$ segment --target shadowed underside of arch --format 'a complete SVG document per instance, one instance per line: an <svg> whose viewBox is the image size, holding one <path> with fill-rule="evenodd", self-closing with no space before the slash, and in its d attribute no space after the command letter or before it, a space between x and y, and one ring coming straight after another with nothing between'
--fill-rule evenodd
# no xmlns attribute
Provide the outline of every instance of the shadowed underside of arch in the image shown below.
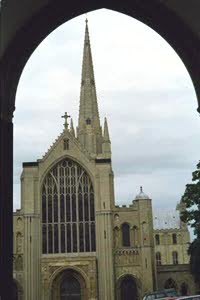
<svg viewBox="0 0 200 300"><path fill-rule="evenodd" d="M2 30L0 56L0 69L3 75L1 79L0 100L0 189L1 196L0 211L0 281L6 284L1 285L0 296L6 293L7 299L11 299L12 283L12 216L13 206L12 202L13 168L13 137L12 118L15 105L15 98L18 82L25 64L35 49L47 35L63 23L83 13L97 9L104 8L115 10L133 17L148 25L160 34L174 49L180 57L185 65L192 79L196 92L200 104L200 78L199 74L200 66L200 22L199 18L200 2L197 0L180 0L174 1L146 0L142 1L136 0L128 0L125 2L118 0L86 1L82 2L62 0L58 2L49 0L44 0L24 1L1 1L1 26Z"/></svg>
<svg viewBox="0 0 200 300"><path fill-rule="evenodd" d="M85 281L82 275L78 272L72 269L67 269L62 271L55 277L55 278L52 283L51 290L51 295L52 299L63 300L71 299L78 300L86 300L87 298L87 289Z"/></svg>
<svg viewBox="0 0 200 300"><path fill-rule="evenodd" d="M136 300L139 298L138 289L138 285L136 280L133 275L128 274L126 274L120 278L117 283L117 287L116 292L117 300Z"/></svg>

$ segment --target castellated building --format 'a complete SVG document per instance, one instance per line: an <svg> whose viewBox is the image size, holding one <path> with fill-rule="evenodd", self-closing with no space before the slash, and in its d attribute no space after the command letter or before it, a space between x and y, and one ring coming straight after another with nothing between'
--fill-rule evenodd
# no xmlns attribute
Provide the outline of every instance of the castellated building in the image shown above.
<svg viewBox="0 0 200 300"><path fill-rule="evenodd" d="M152 200L141 190L129 206L116 207L114 197L114 177L111 159L111 144L107 120L104 121L103 130L100 122L87 20L86 22L82 69L78 126L75 131L72 118L68 126L68 113L64 114L64 129L44 156L36 161L23 163L23 170L21 176L21 209L14 212L14 252L13 257L14 279L15 284L14 299L23 300L114 300L140 300L145 293L166 287L175 287L179 293L185 294L194 292L195 287L189 272L187 249L190 238L187 226L180 221L179 213L181 209L179 204L178 210L165 214L159 212L153 216L152 209Z"/></svg>

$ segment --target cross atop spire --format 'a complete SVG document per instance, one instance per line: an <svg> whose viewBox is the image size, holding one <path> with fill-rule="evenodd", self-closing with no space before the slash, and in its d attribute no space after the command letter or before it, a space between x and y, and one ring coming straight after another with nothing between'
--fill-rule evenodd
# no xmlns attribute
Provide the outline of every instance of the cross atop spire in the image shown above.
<svg viewBox="0 0 200 300"><path fill-rule="evenodd" d="M65 112L65 114L62 116L60 117L64 118L64 124L63 124L65 129L68 129L68 125L70 124L67 123L67 119L71 117L71 116L67 114L67 112Z"/></svg>

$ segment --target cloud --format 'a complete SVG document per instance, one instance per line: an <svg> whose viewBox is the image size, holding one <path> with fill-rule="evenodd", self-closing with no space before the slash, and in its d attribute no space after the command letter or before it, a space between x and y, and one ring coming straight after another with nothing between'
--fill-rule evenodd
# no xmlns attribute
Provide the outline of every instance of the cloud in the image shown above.
<svg viewBox="0 0 200 300"><path fill-rule="evenodd" d="M130 203L138 191L140 185L144 185L144 191L152 197L154 206L174 207L184 191L185 184L191 180L191 175L199 158L200 141L199 136L199 117L196 112L197 102L192 82L181 60L163 38L144 24L122 14L106 10L101 10L88 13L90 36L100 114L102 122L104 116L108 116L108 121L112 145L116 198L117 203ZM80 16L61 26L45 39L32 55L27 64L21 77L17 92L14 137L15 135L14 154L15 161L14 170L14 207L20 207L20 176L22 161L35 161L42 156L60 133L63 127L62 114L66 111L72 115L76 126L78 116L84 31L84 22L85 16Z"/></svg>

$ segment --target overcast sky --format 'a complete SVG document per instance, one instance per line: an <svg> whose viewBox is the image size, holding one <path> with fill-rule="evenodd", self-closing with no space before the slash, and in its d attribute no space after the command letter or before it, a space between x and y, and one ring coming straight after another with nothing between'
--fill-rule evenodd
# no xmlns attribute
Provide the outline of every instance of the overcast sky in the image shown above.
<svg viewBox="0 0 200 300"><path fill-rule="evenodd" d="M103 9L87 14L95 76L99 109L102 123L105 115L107 117L112 145L112 158L115 177L115 194L116 204L130 204L138 192L141 184L145 193L149 195L152 199L153 206L159 208L174 208L184 192L185 184L191 181L191 173L195 168L199 158L200 141L199 137L200 127L200 118L196 111L197 101L193 86L187 70L178 56L168 43L154 31L142 23L130 17L108 10ZM72 116L76 126L78 116L82 60L85 25L85 14L62 25L47 37L35 51L29 60L24 70L19 83L16 100L14 139L14 208L20 208L20 176L22 169L22 162L35 161L44 154L63 129L63 121L61 117L66 110Z"/></svg>

